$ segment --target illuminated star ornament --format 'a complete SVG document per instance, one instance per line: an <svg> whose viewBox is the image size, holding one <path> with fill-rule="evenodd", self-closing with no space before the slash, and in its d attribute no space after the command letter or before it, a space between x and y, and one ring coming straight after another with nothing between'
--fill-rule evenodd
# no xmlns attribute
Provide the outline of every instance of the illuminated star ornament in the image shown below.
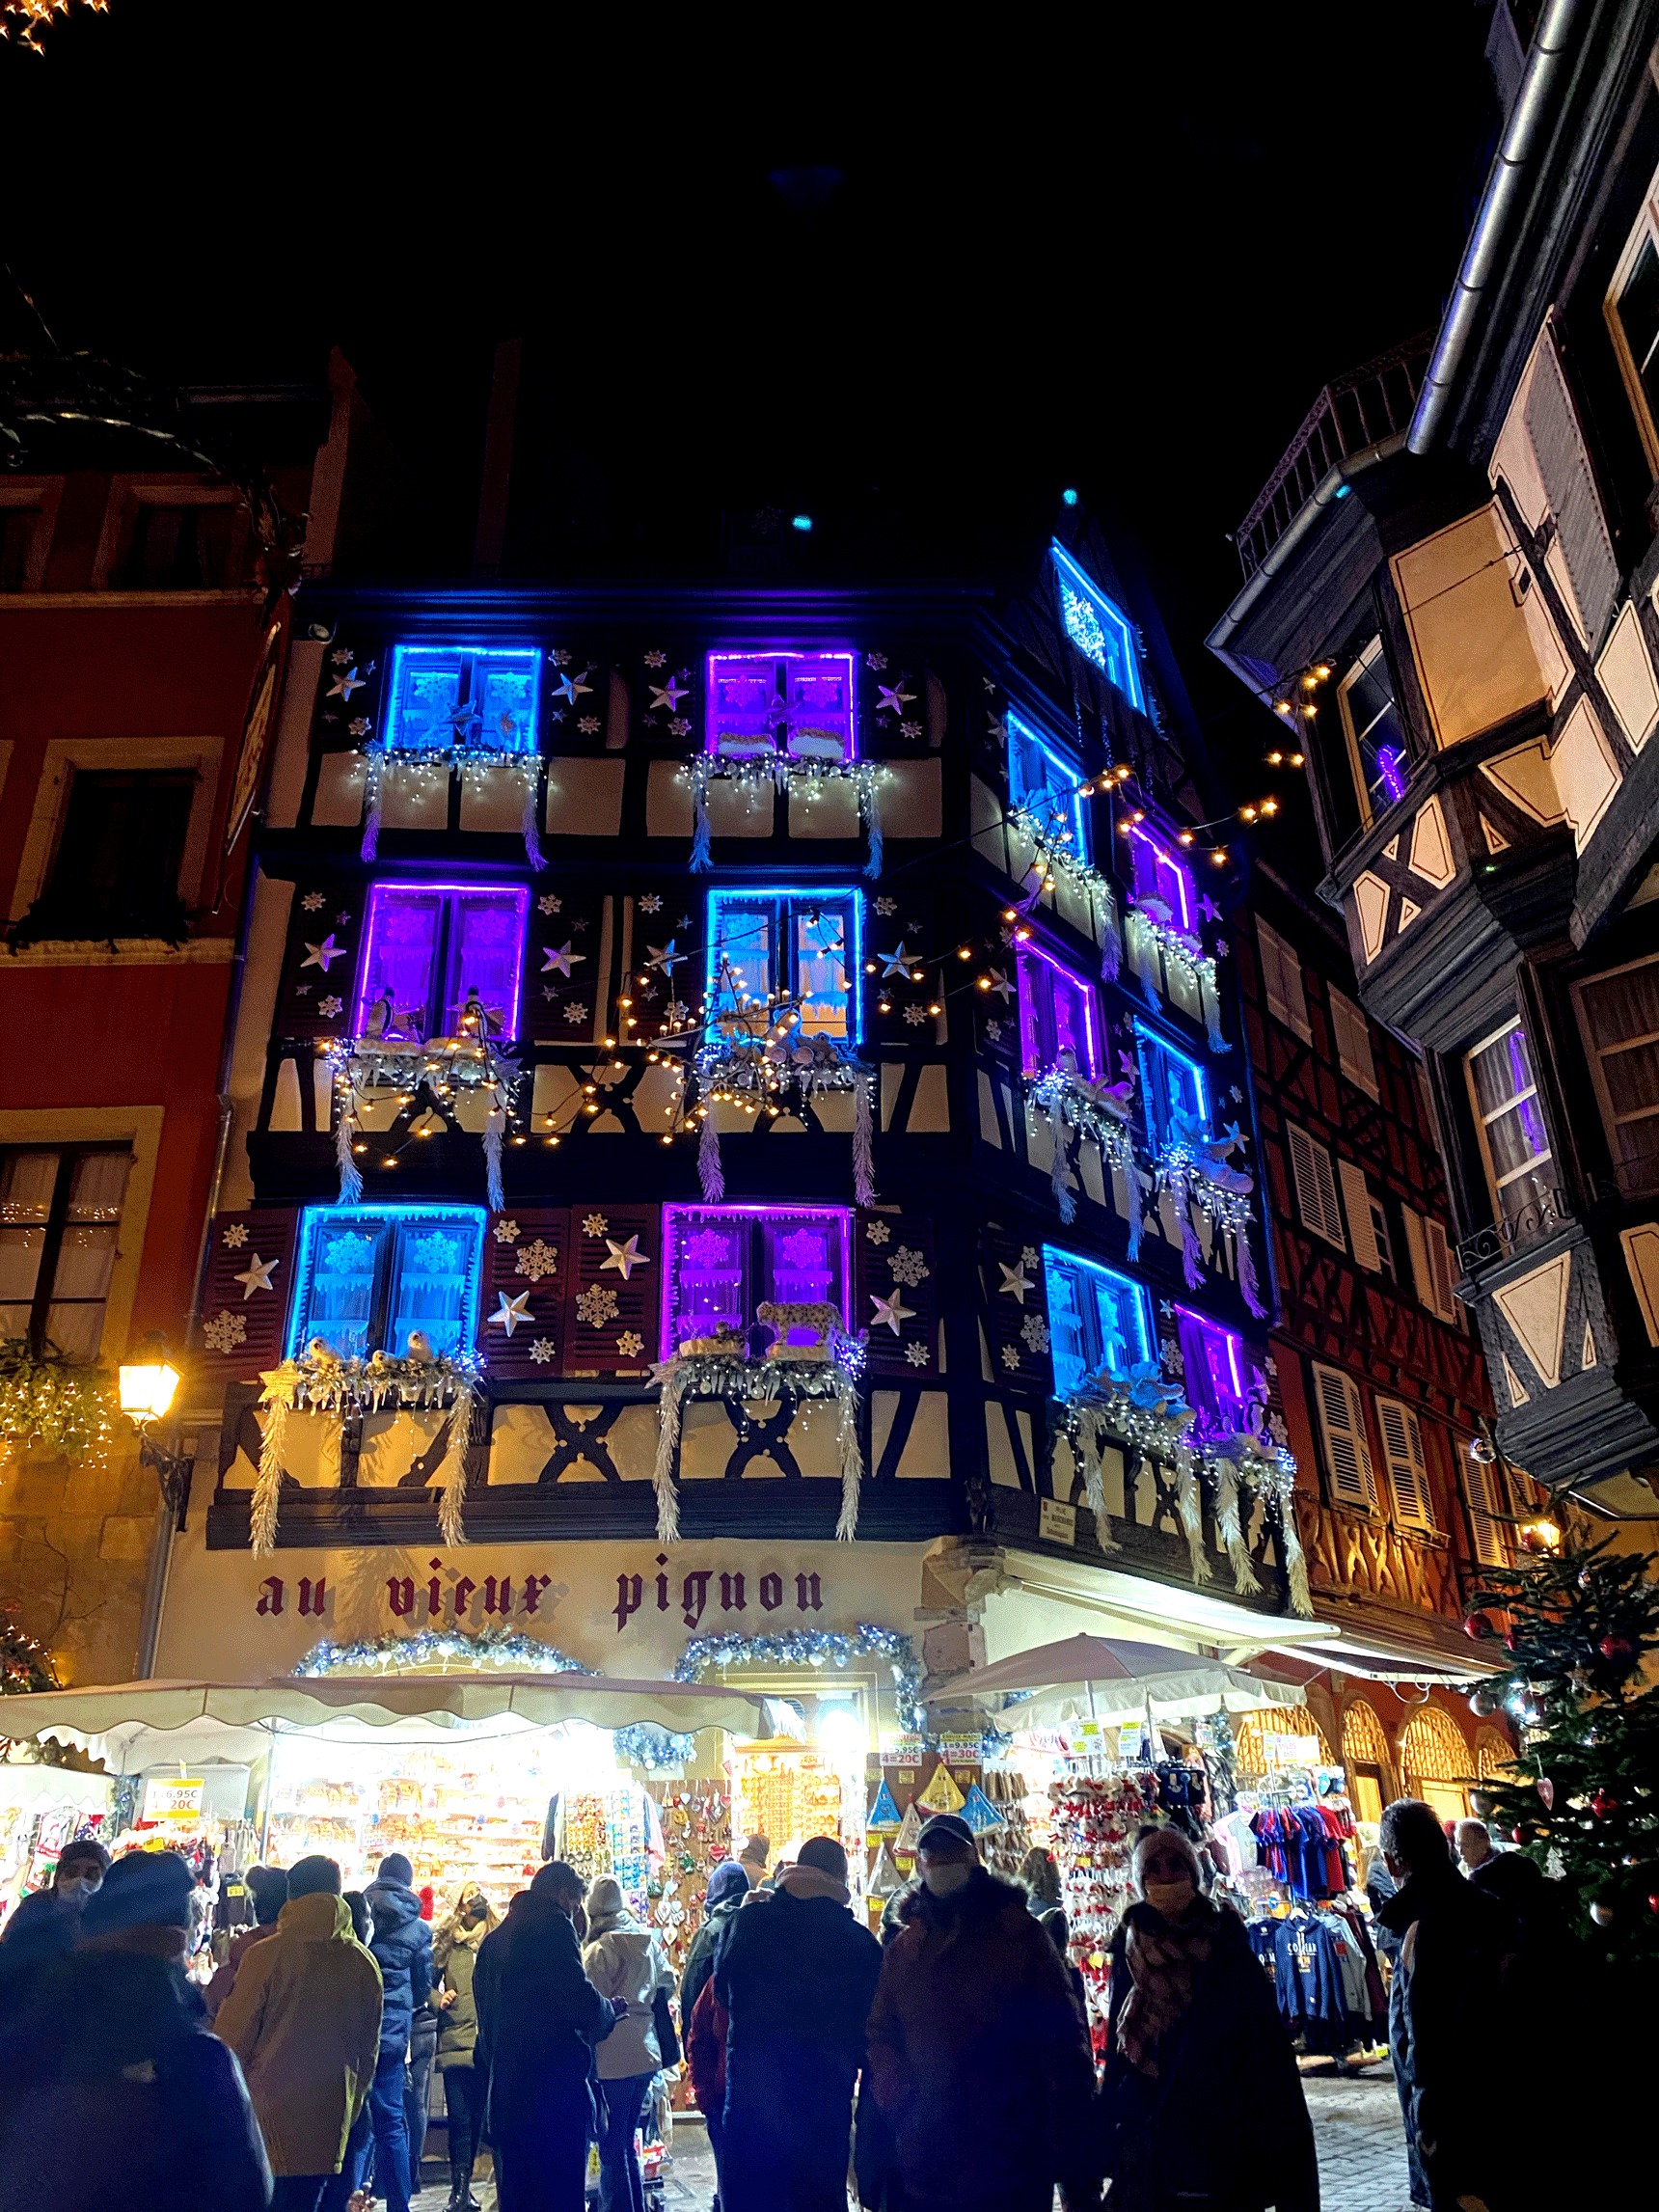
<svg viewBox="0 0 1659 2212"><path fill-rule="evenodd" d="M625 1243L608 1238L608 1257L601 1263L602 1270L615 1269L625 1281L630 1280L634 1267L649 1265L649 1258L639 1251L639 1236L630 1236Z"/></svg>
<svg viewBox="0 0 1659 2212"><path fill-rule="evenodd" d="M1002 998L1005 1003L1012 997L1012 988L1006 971L992 969L989 990Z"/></svg>
<svg viewBox="0 0 1659 2212"><path fill-rule="evenodd" d="M232 1278L243 1287L243 1302L247 1302L256 1291L273 1292L274 1288L271 1278L273 1272L281 1264L280 1258L263 1260L255 1252L252 1257L249 1268Z"/></svg>
<svg viewBox="0 0 1659 2212"><path fill-rule="evenodd" d="M884 977L896 974L909 978L909 956L902 939L893 953L883 953L878 956L884 961Z"/></svg>
<svg viewBox="0 0 1659 2212"><path fill-rule="evenodd" d="M884 1298L873 1293L869 1294L874 1310L870 1325L887 1325L896 1336L900 1334L903 1322L915 1317L914 1310L905 1306L902 1301L903 1291L901 1286L896 1288Z"/></svg>
<svg viewBox="0 0 1659 2212"><path fill-rule="evenodd" d="M356 689L366 688L366 680L359 675L357 668L353 665L342 669L329 688L328 696L338 696L347 704Z"/></svg>
<svg viewBox="0 0 1659 2212"><path fill-rule="evenodd" d="M572 942L568 941L559 948L543 947L544 965L542 973L557 972L567 978L572 978L574 965L585 962L586 956L574 953Z"/></svg>
<svg viewBox="0 0 1659 2212"><path fill-rule="evenodd" d="M689 691L677 683L676 679L671 676L665 685L651 687L652 696L648 712L661 708L672 713L677 713L681 699L690 696Z"/></svg>
<svg viewBox="0 0 1659 2212"><path fill-rule="evenodd" d="M499 1310L488 1317L487 1325L502 1324L510 1339L520 1322L529 1323L531 1318L528 1311L530 1293L527 1292L511 1297L503 1290L498 1294Z"/></svg>
<svg viewBox="0 0 1659 2212"><path fill-rule="evenodd" d="M316 967L326 975L334 959L346 956L344 950L337 945L334 935L330 933L320 943L306 942L306 957L301 964L301 969Z"/></svg>
<svg viewBox="0 0 1659 2212"><path fill-rule="evenodd" d="M562 674L554 686L552 696L573 705L580 695L589 693L592 687L585 681L566 673Z"/></svg>
<svg viewBox="0 0 1659 2212"><path fill-rule="evenodd" d="M660 969L666 976L670 975L673 968L684 963L686 956L678 955L675 948L678 940L671 938L665 946L647 945L649 957L646 964L648 969Z"/></svg>
<svg viewBox="0 0 1659 2212"><path fill-rule="evenodd" d="M913 696L904 692L900 686L878 685L880 696L878 712L890 712L901 715L905 706L913 702Z"/></svg>
<svg viewBox="0 0 1659 2212"><path fill-rule="evenodd" d="M1003 1280L998 1287L1000 1295L1013 1296L1023 1308L1026 1294L1035 1287L1025 1272L1023 1261L1013 1267L1003 1263L998 1263Z"/></svg>

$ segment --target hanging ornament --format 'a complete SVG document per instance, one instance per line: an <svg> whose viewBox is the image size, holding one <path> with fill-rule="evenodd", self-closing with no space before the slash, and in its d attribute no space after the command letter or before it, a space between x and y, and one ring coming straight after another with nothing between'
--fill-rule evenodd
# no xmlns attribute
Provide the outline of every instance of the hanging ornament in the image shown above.
<svg viewBox="0 0 1659 2212"><path fill-rule="evenodd" d="M1600 1640L1598 1648L1601 1655L1610 1665L1622 1669L1627 1668L1633 1664L1637 1656L1637 1648L1630 1638L1615 1633L1611 1633Z"/></svg>
<svg viewBox="0 0 1659 2212"><path fill-rule="evenodd" d="M1526 1844L1530 1838L1530 1830L1520 1824L1511 1829L1511 1840L1517 1846Z"/></svg>
<svg viewBox="0 0 1659 2212"><path fill-rule="evenodd" d="M1591 1812L1599 1819L1604 1819L1618 1809L1620 1801L1602 1789L1598 1789L1590 1800Z"/></svg>
<svg viewBox="0 0 1659 2212"><path fill-rule="evenodd" d="M1616 1916L1615 1907L1598 1900L1591 1905L1591 1915L1597 1926L1606 1927L1614 1923Z"/></svg>
<svg viewBox="0 0 1659 2212"><path fill-rule="evenodd" d="M1497 1709L1498 1701L1489 1690L1480 1689L1471 1694L1468 1701L1472 1712L1478 1717L1487 1717Z"/></svg>
<svg viewBox="0 0 1659 2212"><path fill-rule="evenodd" d="M1495 1633L1494 1625L1489 1616L1480 1612L1473 1612L1462 1622L1465 1635L1477 1641L1488 1638Z"/></svg>
<svg viewBox="0 0 1659 2212"><path fill-rule="evenodd" d="M1650 1912L1659 1917L1659 1892L1649 1893L1646 1900Z"/></svg>
<svg viewBox="0 0 1659 2212"><path fill-rule="evenodd" d="M1552 1778L1544 1777L1536 1782L1537 1791L1546 1810L1553 1810L1555 1795L1555 1786Z"/></svg>

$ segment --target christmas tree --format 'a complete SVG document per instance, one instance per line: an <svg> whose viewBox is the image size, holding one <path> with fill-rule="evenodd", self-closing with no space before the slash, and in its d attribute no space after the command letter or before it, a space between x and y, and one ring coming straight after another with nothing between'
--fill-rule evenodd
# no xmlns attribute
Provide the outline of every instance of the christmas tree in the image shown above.
<svg viewBox="0 0 1659 2212"><path fill-rule="evenodd" d="M1659 1554L1614 1553L1610 1538L1597 1544L1542 1543L1533 1534L1533 1546L1512 1569L1486 1568L1466 1628L1477 1639L1502 1637L1509 1661L1472 1700L1478 1713L1506 1709L1515 1723L1522 1749L1510 1769L1481 1784L1494 1826L1529 1851L1558 1887L1574 1925L1615 1971L1659 1981L1659 1686L1645 1678L1644 1660L1659 1650Z"/></svg>
<svg viewBox="0 0 1659 2212"><path fill-rule="evenodd" d="M61 1686L45 1648L22 1629L10 1606L0 1602L0 1695L51 1689ZM0 1738L4 1738L4 1728L0 1725Z"/></svg>

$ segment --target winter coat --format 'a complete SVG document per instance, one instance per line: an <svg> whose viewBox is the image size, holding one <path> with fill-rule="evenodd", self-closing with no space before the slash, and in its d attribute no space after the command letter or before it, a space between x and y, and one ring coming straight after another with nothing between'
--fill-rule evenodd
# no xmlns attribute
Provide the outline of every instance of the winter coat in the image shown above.
<svg viewBox="0 0 1659 2212"><path fill-rule="evenodd" d="M242 2061L274 2170L280 2177L338 2172L351 2126L367 2096L381 2045L381 1975L375 1961L353 1935L350 1909L340 1896L316 1894L290 1899L282 1909L274 1935L249 1948L214 2022L215 2031Z"/></svg>
<svg viewBox="0 0 1659 2212"><path fill-rule="evenodd" d="M919 1887L900 1902L905 1925L885 1949L869 2027L868 2080L876 2104L889 2125L903 2191L926 2203L960 2207L1047 2203L1051 2182L1071 2174L1093 2091L1093 2068L1085 2031L1075 2011L1063 1962L1028 1907L1024 1891L976 1867L967 1884L951 1896L938 1898Z"/></svg>
<svg viewBox="0 0 1659 2212"><path fill-rule="evenodd" d="M601 2082L654 2074L664 2062L654 2026L654 1998L674 1988L674 1977L656 1936L629 1917L601 1925L601 1933L592 1934L583 1953L583 1965L589 1980L602 1997L626 1999L627 2010L599 2048L597 2070Z"/></svg>
<svg viewBox="0 0 1659 2212"><path fill-rule="evenodd" d="M574 1926L552 1899L525 1892L512 1898L505 1921L486 1937L478 1951L473 1982L478 2026L474 2062L487 2074L489 2125L493 2132L530 2127L543 2108L587 2100L586 2083L594 2049L612 2032L613 2010L585 1975Z"/></svg>
<svg viewBox="0 0 1659 2212"><path fill-rule="evenodd" d="M717 1995L711 1979L705 1979L684 2034L688 2070L699 2112L718 2120L723 2115L726 2088L726 2041L730 2019Z"/></svg>
<svg viewBox="0 0 1659 2212"><path fill-rule="evenodd" d="M478 2029L475 1983L478 1953L490 1926L485 1921L472 1926L441 1929L433 1941L433 1962L443 1990L454 1992L454 2002L437 2012L438 2032L436 2065L439 2072L474 2065Z"/></svg>
<svg viewBox="0 0 1659 2212"><path fill-rule="evenodd" d="M421 1918L421 1900L411 1887L380 1877L363 1893L373 1919L372 1953L381 1970L384 1991L381 2034L381 2053L406 2056L411 2038L415 2012L427 2003L433 1980L431 1927Z"/></svg>
<svg viewBox="0 0 1659 2212"><path fill-rule="evenodd" d="M844 2198L855 2080L864 2055L865 2028L881 1964L880 1945L850 1910L845 1886L812 1867L786 1870L772 1896L743 1908L720 1946L713 1980L716 1997L728 2012L721 2203L734 2212L774 2205L777 2212L802 2212Z"/></svg>
<svg viewBox="0 0 1659 2212"><path fill-rule="evenodd" d="M216 1971L204 1991L204 1999L209 2019L215 2016L233 1984L242 1957L251 1946L277 1933L277 1924L271 1921L244 1929L231 1939L226 1960Z"/></svg>
<svg viewBox="0 0 1659 2212"><path fill-rule="evenodd" d="M240 2067L233 2054L203 2026L177 1968L134 1952L93 1949L64 1960L43 1976L26 2018L13 2023L0 2049L0 2212L110 2212L110 2207L143 2207L143 2212L265 2212L271 2194L270 2171Z"/></svg>
<svg viewBox="0 0 1659 2212"><path fill-rule="evenodd" d="M1271 1985L1235 1911L1199 1903L1213 1919L1210 1954L1193 1973L1191 1998L1183 2014L1153 2049L1156 2076L1136 2069L1118 2046L1119 2016L1134 1985L1127 1958L1128 1922L1120 1921L1110 1945L1110 2005L1106 2064L1101 2102L1103 2163L1113 2178L1109 2200L1118 2212L1148 2212L1167 2195L1211 2197L1239 2211L1271 2204L1281 2212L1319 2212L1319 2182L1312 2128L1292 2047ZM1149 1906L1130 1907L1162 1925Z"/></svg>
<svg viewBox="0 0 1659 2212"><path fill-rule="evenodd" d="M722 1900L712 1909L697 1929L688 1950L680 1982L679 1999L680 2020L688 2033L702 1988L713 1974L717 1953L727 1929L747 1900L747 1895Z"/></svg>
<svg viewBox="0 0 1659 2212"><path fill-rule="evenodd" d="M0 1934L0 2007L15 2012L28 2006L44 1974L73 1951L80 1931L80 1908L62 1899L54 1886L26 1896L14 1909Z"/></svg>

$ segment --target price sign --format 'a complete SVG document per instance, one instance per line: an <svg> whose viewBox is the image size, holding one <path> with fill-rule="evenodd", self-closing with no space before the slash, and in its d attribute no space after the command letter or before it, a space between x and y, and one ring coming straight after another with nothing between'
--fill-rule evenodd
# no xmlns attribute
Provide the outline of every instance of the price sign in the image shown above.
<svg viewBox="0 0 1659 2212"><path fill-rule="evenodd" d="M199 1778L161 1779L152 1777L147 1785L142 1817L154 1821L173 1821L201 1818L204 1783Z"/></svg>

